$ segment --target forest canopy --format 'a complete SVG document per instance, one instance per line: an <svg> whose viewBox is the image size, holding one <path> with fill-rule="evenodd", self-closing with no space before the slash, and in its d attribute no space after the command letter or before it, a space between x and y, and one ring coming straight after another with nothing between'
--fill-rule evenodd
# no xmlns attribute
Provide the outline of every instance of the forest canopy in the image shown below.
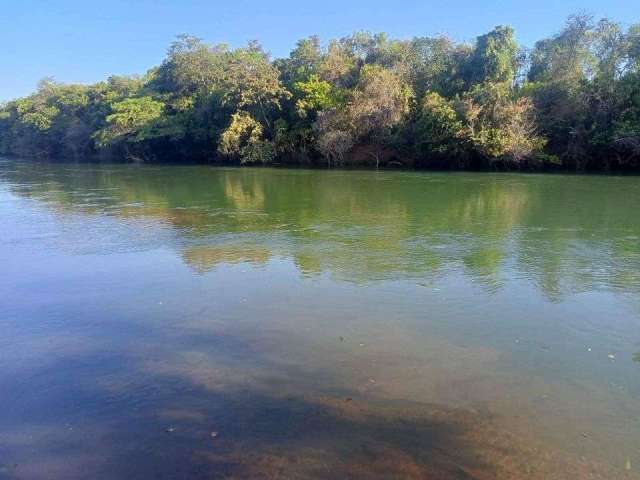
<svg viewBox="0 0 640 480"><path fill-rule="evenodd" d="M570 16L560 32L527 48L518 45L513 28L501 25L478 37L473 44L457 43L444 36L392 40L384 34L359 33L324 44L315 36L298 41L287 58L272 59L258 42L250 42L246 47L233 49L224 44L209 45L194 36L180 35L170 47L162 64L137 77L114 76L93 85L63 84L48 78L41 81L35 94L0 104L0 155L86 160L99 159L156 162L205 162L249 164L409 166L419 168L497 168L599 170L640 168L640 24L627 27L607 19L596 20L587 15Z"/></svg>

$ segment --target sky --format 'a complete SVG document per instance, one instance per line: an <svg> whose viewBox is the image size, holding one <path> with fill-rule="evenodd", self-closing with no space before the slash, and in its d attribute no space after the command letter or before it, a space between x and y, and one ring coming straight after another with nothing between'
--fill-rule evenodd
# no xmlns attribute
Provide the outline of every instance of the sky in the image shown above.
<svg viewBox="0 0 640 480"><path fill-rule="evenodd" d="M326 0L319 1L285 0L105 0L0 0L0 102L31 93L41 78L51 77L64 82L93 83L114 74L131 74L142 73L161 62L168 46L178 34L186 33L197 36L209 43L225 42L235 47L257 38L274 57L286 56L298 39L317 33L323 41L346 36L356 31L387 32L392 39L445 34L458 41L468 41L500 24L514 26L519 43L530 47L536 40L559 32L568 14L586 11L598 17L606 16L627 25L640 22L640 9L636 0L537 0L530 2L511 0Z"/></svg>

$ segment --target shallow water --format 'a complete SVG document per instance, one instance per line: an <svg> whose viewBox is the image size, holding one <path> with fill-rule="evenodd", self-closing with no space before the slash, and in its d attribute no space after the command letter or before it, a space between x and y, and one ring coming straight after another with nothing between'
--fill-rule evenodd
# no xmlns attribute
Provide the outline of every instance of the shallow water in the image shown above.
<svg viewBox="0 0 640 480"><path fill-rule="evenodd" d="M230 169L195 166L60 165L0 160L0 479L225 478L640 479L640 365L633 357L640 349L640 177L252 169Z"/></svg>

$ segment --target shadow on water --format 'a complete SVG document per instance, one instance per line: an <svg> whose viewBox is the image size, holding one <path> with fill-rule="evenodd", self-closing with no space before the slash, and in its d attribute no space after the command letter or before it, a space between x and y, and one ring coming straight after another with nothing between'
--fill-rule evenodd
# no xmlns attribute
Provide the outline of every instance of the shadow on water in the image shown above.
<svg viewBox="0 0 640 480"><path fill-rule="evenodd" d="M236 361L230 371L216 368L218 358L229 365L228 352L234 359L248 355L255 357L255 351L233 338L200 337L199 345L208 344L209 353L200 352L206 358L206 372L194 375L193 365L182 365L178 355L155 361L107 353L80 355L21 372L1 384L4 392L13 392L0 403L4 412L0 437L3 478L52 478L97 478L304 478L390 478L492 478L491 469L479 459L463 436L474 420L468 413L449 412L426 405L378 404L362 398L313 394L321 388L303 380L308 377L303 371L290 372L284 392L254 371L241 368Z"/></svg>
<svg viewBox="0 0 640 480"><path fill-rule="evenodd" d="M134 345L100 353L65 354L61 359L23 367L0 383L3 392L12 392L1 399L0 454L3 458L0 478L19 479L60 478L71 479L103 479L324 478L383 479L392 478L458 480L581 478L604 479L618 478L616 471L579 457L566 457L517 432L509 432L487 411L381 398L346 384L338 372L276 362L252 342L230 335L187 331L175 338L143 338Z"/></svg>

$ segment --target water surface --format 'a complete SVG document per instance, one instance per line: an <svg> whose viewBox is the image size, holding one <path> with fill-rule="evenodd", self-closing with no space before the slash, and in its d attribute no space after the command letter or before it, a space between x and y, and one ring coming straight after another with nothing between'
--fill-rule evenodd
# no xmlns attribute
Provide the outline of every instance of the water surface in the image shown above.
<svg viewBox="0 0 640 480"><path fill-rule="evenodd" d="M0 169L0 479L227 478L640 479L640 364L632 359L640 349L640 178L626 177L458 173L327 171L160 166L47 164L1 160Z"/></svg>

